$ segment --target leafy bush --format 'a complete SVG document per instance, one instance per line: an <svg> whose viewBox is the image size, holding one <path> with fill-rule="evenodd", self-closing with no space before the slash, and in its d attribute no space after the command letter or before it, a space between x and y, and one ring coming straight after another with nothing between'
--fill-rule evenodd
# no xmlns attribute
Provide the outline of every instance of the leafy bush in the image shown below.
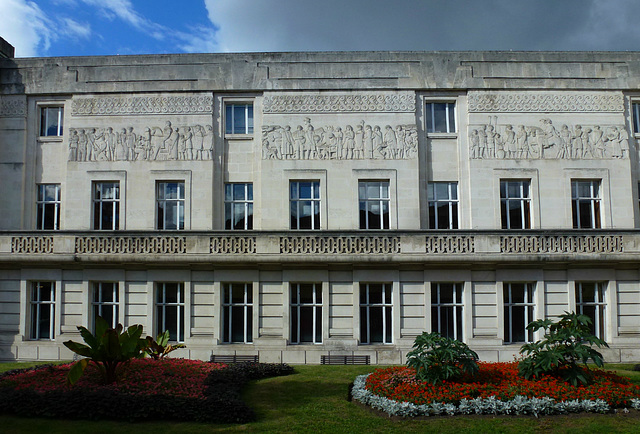
<svg viewBox="0 0 640 434"><path fill-rule="evenodd" d="M170 353L178 349L187 347L183 344L169 344L170 334L169 330L166 330L163 334L159 335L155 340L151 336L147 336L146 339L147 343L144 352L154 359L157 360L161 359L165 357Z"/></svg>
<svg viewBox="0 0 640 434"><path fill-rule="evenodd" d="M81 326L77 327L83 339L87 345L69 341L62 343L70 350L86 358L75 363L69 372L67 380L70 384L76 383L83 373L90 362L94 363L100 369L105 383L111 384L116 382L116 374L118 366L122 363L143 356L143 352L147 345L147 341L140 338L143 330L142 325L134 325L125 330L119 323L114 330L103 318L98 316L96 320L96 334L94 335L87 329Z"/></svg>
<svg viewBox="0 0 640 434"><path fill-rule="evenodd" d="M478 372L478 355L465 344L457 340L446 338L435 332L431 333L424 332L415 339L412 351L407 354L407 365L415 369L417 378L423 381L427 381L433 384L458 377L465 373L472 375Z"/></svg>
<svg viewBox="0 0 640 434"><path fill-rule="evenodd" d="M604 341L593 334L590 329L591 319L585 315L565 312L556 323L548 319L533 321L527 326L528 330L536 331L540 329L545 329L544 338L534 343L525 344L521 348L521 352L525 357L519 364L520 375L527 379L545 374L550 374L558 377L573 385L589 383L591 378L587 365L589 359L598 367L603 367L603 356L591 346L604 347L609 347ZM584 366L579 366L580 362Z"/></svg>

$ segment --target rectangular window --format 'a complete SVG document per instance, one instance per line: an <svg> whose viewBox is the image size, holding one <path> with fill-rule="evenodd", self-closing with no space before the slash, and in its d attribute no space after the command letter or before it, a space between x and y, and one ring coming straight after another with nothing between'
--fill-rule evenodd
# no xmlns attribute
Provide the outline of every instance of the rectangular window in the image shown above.
<svg viewBox="0 0 640 434"><path fill-rule="evenodd" d="M225 106L225 134L253 134L253 103L227 103Z"/></svg>
<svg viewBox="0 0 640 434"><path fill-rule="evenodd" d="M30 301L31 307L31 339L54 339L55 313L55 282L33 282L31 288L31 297Z"/></svg>
<svg viewBox="0 0 640 434"><path fill-rule="evenodd" d="M501 211L502 229L531 229L531 209L530 182L527 180L500 180L500 187Z"/></svg>
<svg viewBox="0 0 640 434"><path fill-rule="evenodd" d="M455 103L451 102L445 103L439 103L433 102L426 104L426 110L425 114L427 123L427 133L456 133Z"/></svg>
<svg viewBox="0 0 640 434"><path fill-rule="evenodd" d="M359 201L360 229L389 229L390 225L389 221L390 215L389 181L359 181Z"/></svg>
<svg viewBox="0 0 640 434"><path fill-rule="evenodd" d="M184 230L185 199L185 182L157 182L156 196L157 210L157 229L162 230Z"/></svg>
<svg viewBox="0 0 640 434"><path fill-rule="evenodd" d="M463 301L462 297L463 283L436 283L432 285L431 298L431 304L432 332L439 332L442 336L463 341Z"/></svg>
<svg viewBox="0 0 640 434"><path fill-rule="evenodd" d="M392 285L389 283L375 284L360 284L360 322L361 344L372 344L379 343L388 344L392 343Z"/></svg>
<svg viewBox="0 0 640 434"><path fill-rule="evenodd" d="M458 229L458 201L457 182L433 182L428 184L429 229Z"/></svg>
<svg viewBox="0 0 640 434"><path fill-rule="evenodd" d="M310 283L306 284L291 284L291 344L311 343L315 344L322 343L322 285L319 283Z"/></svg>
<svg viewBox="0 0 640 434"><path fill-rule="evenodd" d="M290 229L307 229L316 230L320 229L320 181L290 181Z"/></svg>
<svg viewBox="0 0 640 434"><path fill-rule="evenodd" d="M606 306L605 297L605 284L601 282L576 282L576 310L578 314L582 314L588 316L592 322L590 326L591 332L596 336L605 340L605 310Z"/></svg>
<svg viewBox="0 0 640 434"><path fill-rule="evenodd" d="M185 300L184 287L183 283L158 283L156 290L156 307L157 311L156 326L156 333L160 334L168 330L170 335L170 340L176 342L184 342L185 334Z"/></svg>
<svg viewBox="0 0 640 434"><path fill-rule="evenodd" d="M252 283L229 283L223 285L223 313L222 317L223 325L222 329L223 333L222 340L226 343L252 343L253 305Z"/></svg>
<svg viewBox="0 0 640 434"><path fill-rule="evenodd" d="M533 342L533 332L525 328L534 318L534 283L505 283L503 287L504 305L504 337L505 343L528 342Z"/></svg>
<svg viewBox="0 0 640 434"><path fill-rule="evenodd" d="M97 230L119 230L120 196L119 181L115 182L94 182L93 187L93 228Z"/></svg>
<svg viewBox="0 0 640 434"><path fill-rule="evenodd" d="M253 229L253 190L252 183L229 183L225 185L225 229L230 230L249 230Z"/></svg>
<svg viewBox="0 0 640 434"><path fill-rule="evenodd" d="M633 132L637 134L640 133L640 103L632 103L632 108L633 128Z"/></svg>
<svg viewBox="0 0 640 434"><path fill-rule="evenodd" d="M63 107L40 107L40 113L41 117L40 122L40 136L44 137L51 136L63 136Z"/></svg>
<svg viewBox="0 0 640 434"><path fill-rule="evenodd" d="M113 328L117 327L119 316L119 286L117 282L95 282L93 290L93 307L94 333L95 331L95 320L98 316L101 317Z"/></svg>
<svg viewBox="0 0 640 434"><path fill-rule="evenodd" d="M60 228L61 203L60 192L60 184L38 184L37 201L37 216L36 229L41 230L59 230Z"/></svg>
<svg viewBox="0 0 640 434"><path fill-rule="evenodd" d="M601 227L600 208L601 199L600 198L600 180L572 180L571 188L572 194L572 206L573 228L581 229L595 229Z"/></svg>

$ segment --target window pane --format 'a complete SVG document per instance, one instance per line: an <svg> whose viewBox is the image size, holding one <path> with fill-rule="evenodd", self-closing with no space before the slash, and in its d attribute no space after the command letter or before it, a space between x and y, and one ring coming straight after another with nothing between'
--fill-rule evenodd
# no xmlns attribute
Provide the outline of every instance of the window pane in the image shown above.
<svg viewBox="0 0 640 434"><path fill-rule="evenodd" d="M435 123L434 124L434 132L448 132L446 118L447 113L446 110L446 104L442 103L433 103L434 110L433 114Z"/></svg>

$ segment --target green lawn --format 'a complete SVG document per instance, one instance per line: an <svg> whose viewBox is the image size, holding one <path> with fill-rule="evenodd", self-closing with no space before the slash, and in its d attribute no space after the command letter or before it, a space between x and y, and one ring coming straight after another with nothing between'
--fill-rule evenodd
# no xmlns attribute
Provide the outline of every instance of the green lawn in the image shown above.
<svg viewBox="0 0 640 434"><path fill-rule="evenodd" d="M93 434L117 432L122 433L193 433L227 431L256 432L394 432L515 432L522 433L546 431L551 432L640 432L640 412L633 411L627 414L552 416L539 418L507 416L444 416L413 420L391 419L347 400L348 386L356 375L366 373L376 368L371 366L296 366L294 375L263 380L251 384L244 395L247 403L255 409L259 418L257 422L241 425L214 425L191 423L157 422L141 422L137 423L54 420L0 416L0 433L20 433L41 432L52 433L89 432ZM631 377L635 383L640 384L640 373L630 371L631 365L612 365L608 367ZM0 371L16 368L16 364L0 364Z"/></svg>

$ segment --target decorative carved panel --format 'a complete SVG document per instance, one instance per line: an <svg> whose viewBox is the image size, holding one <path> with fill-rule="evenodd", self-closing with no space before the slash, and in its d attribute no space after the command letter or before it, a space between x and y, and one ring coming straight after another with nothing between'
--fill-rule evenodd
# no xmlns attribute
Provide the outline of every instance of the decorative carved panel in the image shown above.
<svg viewBox="0 0 640 434"><path fill-rule="evenodd" d="M256 253L256 237L244 237L240 236L236 237L230 236L226 237L222 236L220 237L212 237L210 240L210 253L215 254L251 254Z"/></svg>
<svg viewBox="0 0 640 434"><path fill-rule="evenodd" d="M518 253L522 254L539 253L623 253L623 241L622 236L614 235L591 235L569 236L525 236L517 235L515 236L502 236L500 242L502 253Z"/></svg>
<svg viewBox="0 0 640 434"><path fill-rule="evenodd" d="M444 235L438 236L426 236L426 254L462 254L475 252L474 237L472 236Z"/></svg>
<svg viewBox="0 0 640 434"><path fill-rule="evenodd" d="M264 97L263 110L264 114L277 114L294 113L299 114L322 113L375 113L379 112L414 113L416 107L415 96L414 92L403 92L390 94L375 94L305 95L268 95Z"/></svg>
<svg viewBox="0 0 640 434"><path fill-rule="evenodd" d="M80 237L76 238L75 252L78 254L182 254L186 253L186 237L164 237L160 236L154 237L107 237L96 236L92 237Z"/></svg>
<svg viewBox="0 0 640 434"><path fill-rule="evenodd" d="M303 119L303 125L297 125L294 129L289 125L263 125L262 130L262 137L263 159L291 159L295 160L314 159L326 160L333 159L345 159L349 160L366 159L414 159L417 155L418 139L416 125L388 125L381 127L377 125L371 126L362 121L354 126L348 124L343 127L333 125L313 126L309 117Z"/></svg>
<svg viewBox="0 0 640 434"><path fill-rule="evenodd" d="M69 128L69 151L68 160L80 162L93 161L132 161L197 160L211 160L213 149L213 130L211 125L176 125L169 121L165 121L164 127L153 125L137 130L133 127L81 128Z"/></svg>
<svg viewBox="0 0 640 434"><path fill-rule="evenodd" d="M624 100L622 94L586 93L565 93L531 92L522 93L510 92L479 92L469 91L468 96L469 112L475 113L521 113L538 112L542 113L559 112L579 113L588 112L624 112Z"/></svg>
<svg viewBox="0 0 640 434"><path fill-rule="evenodd" d="M184 114L212 114L213 96L206 94L178 96L115 96L76 98L72 100L71 112L72 116L101 116L116 115L120 116L141 115Z"/></svg>
<svg viewBox="0 0 640 434"><path fill-rule="evenodd" d="M26 100L25 96L21 95L11 96L6 95L4 96L0 96L0 117L22 117L26 116Z"/></svg>
<svg viewBox="0 0 640 434"><path fill-rule="evenodd" d="M280 238L280 253L285 254L398 254L401 250L400 237L382 236L329 236L325 237L303 236L285 236Z"/></svg>
<svg viewBox="0 0 640 434"><path fill-rule="evenodd" d="M583 124L555 126L550 118L541 118L538 125L515 125L498 123L498 116L489 116L487 124L469 126L469 150L471 159L629 159L630 140L629 133L623 125L593 125Z"/></svg>
<svg viewBox="0 0 640 434"><path fill-rule="evenodd" d="M33 254L52 254L54 245L53 241L53 237L47 236L22 236L18 237L12 237L11 249L12 253Z"/></svg>

